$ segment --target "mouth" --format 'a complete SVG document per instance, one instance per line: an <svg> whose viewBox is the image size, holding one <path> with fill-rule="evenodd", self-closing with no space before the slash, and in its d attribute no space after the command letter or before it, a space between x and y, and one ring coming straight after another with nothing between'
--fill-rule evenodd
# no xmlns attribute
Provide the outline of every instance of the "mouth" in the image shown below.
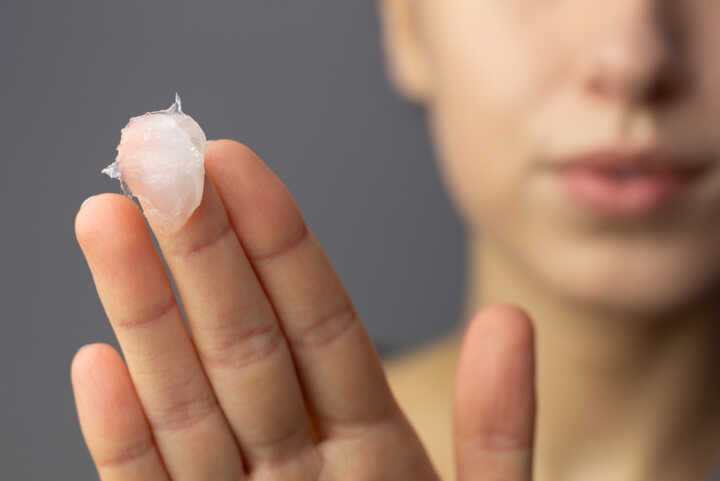
<svg viewBox="0 0 720 481"><path fill-rule="evenodd" d="M560 182L571 201L594 214L609 216L634 216L651 214L681 199L702 176L710 169L712 162L705 156L673 156L654 150L631 152L616 150L604 150L566 159L556 166Z"/></svg>

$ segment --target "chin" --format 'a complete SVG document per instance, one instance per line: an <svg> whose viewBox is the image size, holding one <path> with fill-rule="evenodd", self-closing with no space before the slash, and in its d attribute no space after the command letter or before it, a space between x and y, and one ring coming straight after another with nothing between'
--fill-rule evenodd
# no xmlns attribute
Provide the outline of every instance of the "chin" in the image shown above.
<svg viewBox="0 0 720 481"><path fill-rule="evenodd" d="M720 304L718 293L720 289L720 256L714 252L710 255L703 255L703 249L680 248L646 243L632 246L615 245L611 247L593 245L557 250L564 253L561 258L535 257L535 268L539 280L545 280L547 286L583 310L592 310L602 315L625 318L631 318L635 321L647 320L652 322L673 317L686 316L707 309L708 303Z"/></svg>

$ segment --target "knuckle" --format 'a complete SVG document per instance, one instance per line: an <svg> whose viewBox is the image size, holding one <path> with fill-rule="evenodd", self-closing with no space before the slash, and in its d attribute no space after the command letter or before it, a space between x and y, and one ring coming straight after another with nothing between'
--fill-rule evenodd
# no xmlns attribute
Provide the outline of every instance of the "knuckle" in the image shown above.
<svg viewBox="0 0 720 481"><path fill-rule="evenodd" d="M191 428L219 411L219 406L212 392L208 392L188 399L181 399L175 400L153 412L150 421L155 432L173 432L189 430Z"/></svg>
<svg viewBox="0 0 720 481"><path fill-rule="evenodd" d="M204 363L208 365L233 368L240 368L261 362L278 352L283 340L283 335L278 325L273 322L267 322L251 327L241 327L243 323L232 320L226 323L220 322L209 328L204 326L203 330L213 330L199 349L199 353Z"/></svg>

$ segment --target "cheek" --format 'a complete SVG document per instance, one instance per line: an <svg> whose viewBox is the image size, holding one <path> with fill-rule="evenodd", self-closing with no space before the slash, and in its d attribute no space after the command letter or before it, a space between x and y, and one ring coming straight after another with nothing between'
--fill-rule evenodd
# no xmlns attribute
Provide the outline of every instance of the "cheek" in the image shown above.
<svg viewBox="0 0 720 481"><path fill-rule="evenodd" d="M551 90L558 87L553 80L559 77L558 65L562 65L562 50L547 40L539 45L536 40L545 36L546 30L512 22L498 11L466 11L447 31L440 32L434 51L433 63L436 75L435 91L430 109L430 129L434 138L442 173L461 215L471 224L486 224L498 216L498 212L507 213L517 209L521 198L527 195L528 178L537 154L536 147L528 127L542 110Z"/></svg>

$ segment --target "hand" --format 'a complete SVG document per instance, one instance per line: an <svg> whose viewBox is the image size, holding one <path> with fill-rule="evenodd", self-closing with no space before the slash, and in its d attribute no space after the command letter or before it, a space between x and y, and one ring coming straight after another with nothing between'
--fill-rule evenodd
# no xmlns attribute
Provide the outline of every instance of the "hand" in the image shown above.
<svg viewBox="0 0 720 481"><path fill-rule="evenodd" d="M72 380L81 428L101 481L345 481L386 480L437 481L438 477L416 435L391 394L378 357L348 295L284 185L251 150L233 141L217 141L207 145L205 193L200 207L177 233L157 232L158 242L173 276L189 324L186 328L169 280L140 213L133 202L117 193L91 197L77 213L75 229L102 303L125 356L127 368L114 348L102 343L81 347L72 362ZM464 343L456 401L456 432L459 476L463 480L529 480L534 412L532 326L522 311L503 306L484 310L471 324Z"/></svg>

